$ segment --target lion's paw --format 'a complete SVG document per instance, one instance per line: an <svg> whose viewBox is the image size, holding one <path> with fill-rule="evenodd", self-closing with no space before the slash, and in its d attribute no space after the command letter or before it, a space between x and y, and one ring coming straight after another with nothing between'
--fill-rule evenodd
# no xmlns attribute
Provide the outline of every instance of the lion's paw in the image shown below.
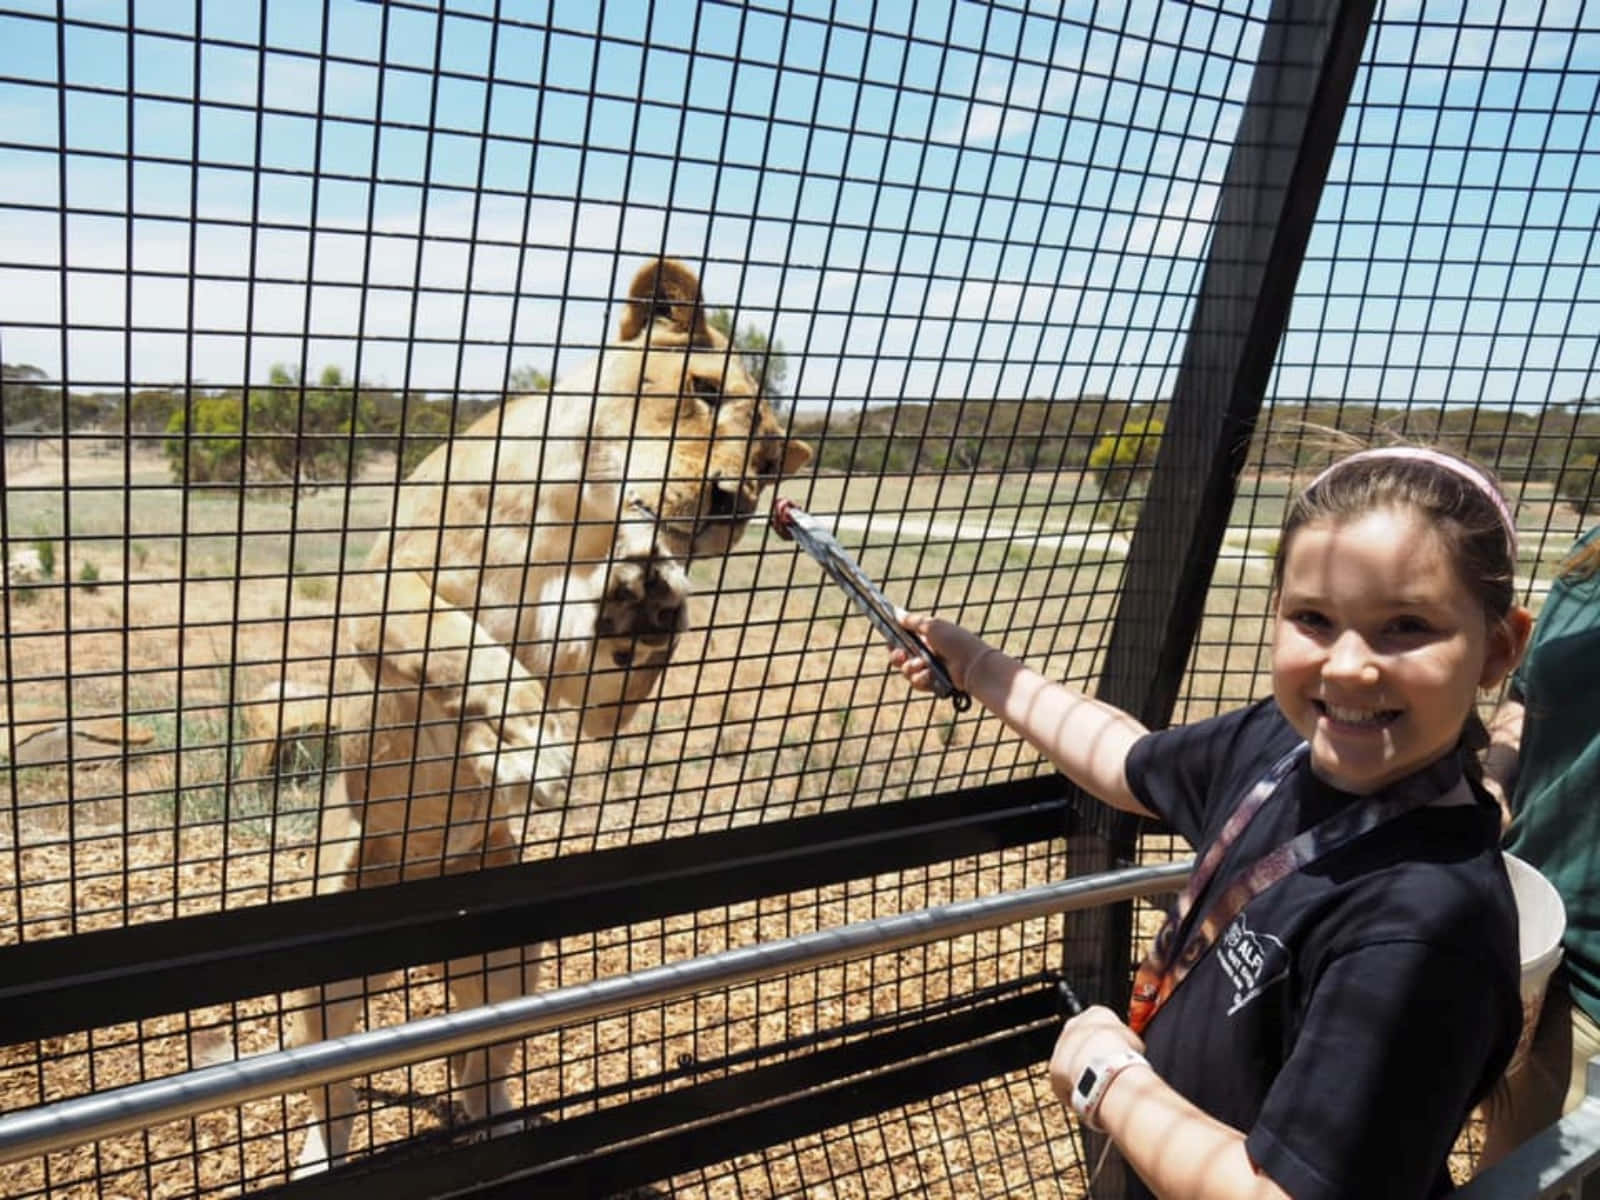
<svg viewBox="0 0 1600 1200"><path fill-rule="evenodd" d="M669 659L678 635L687 628L688 579L681 566L671 559L628 559L613 563L595 624L600 665L625 668L663 665Z"/></svg>
<svg viewBox="0 0 1600 1200"><path fill-rule="evenodd" d="M502 719L498 739L487 729L469 731L462 746L474 772L484 785L496 788L525 789L531 786L536 802L545 807L556 807L566 803L574 764L573 748L554 718L509 715Z"/></svg>
<svg viewBox="0 0 1600 1200"><path fill-rule="evenodd" d="M498 788L522 789L531 786L536 801L543 807L555 807L566 804L573 761L570 747L563 745L511 748L503 746L495 756L491 783Z"/></svg>
<svg viewBox="0 0 1600 1200"><path fill-rule="evenodd" d="M566 804L574 762L572 746L553 718L546 716L542 720L518 717L507 719L502 730L503 742L496 774L498 784L522 787L531 785L536 802L548 808Z"/></svg>

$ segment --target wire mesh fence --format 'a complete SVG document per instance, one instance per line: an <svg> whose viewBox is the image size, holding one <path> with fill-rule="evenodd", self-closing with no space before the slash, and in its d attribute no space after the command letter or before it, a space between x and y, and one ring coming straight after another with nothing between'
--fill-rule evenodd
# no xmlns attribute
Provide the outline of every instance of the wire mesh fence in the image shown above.
<svg viewBox="0 0 1600 1200"><path fill-rule="evenodd" d="M907 696L869 622L763 519L776 494L820 515L894 600L956 618L1048 674L1092 691L1105 670L1134 537L1186 515L1144 505L1207 273L1219 271L1217 217L1274 14L1267 2L1052 8L1020 3L883 5L312 2L28 4L0 2L0 356L4 361L0 956L60 964L151 925L141 960L178 956L197 920L263 909L265 939L376 917L327 894L439 880L494 898L531 890L541 920L468 945L459 928L350 959L341 1020L387 1025L488 996L599 979L709 951L1060 877L1081 865L1063 834L1104 831L1049 784L1047 764L989 716ZM1264 693L1267 589L1281 503L1326 458L1325 431L1438 439L1496 466L1517 503L1527 593L1535 603L1589 510L1600 432L1594 401L1600 13L1584 2L1506 9L1427 0L1374 15L1305 249L1265 392L1171 719L1199 718ZM505 1059L421 1065L364 1080L354 1097L350 1149L417 1176L484 1129L514 1121L580 1148L625 1109L827 1053L867 1071L874 1036L994 1010L1047 984L1093 932L1058 918L667 1004L529 1039ZM1083 1155L1037 1068L919 1088L799 1137L771 1134L638 1186L681 1195L1082 1195ZM129 1015L91 997L83 1020L0 1048L0 1112L279 1047L337 971L261 979L237 962ZM6 1195L206 1196L282 1184L310 1134L313 1108L298 1094L0 1168ZM886 824L999 813L1024 784L1056 798L1054 814L895 856ZM829 836L808 876L774 869L779 847ZM688 869L696 853L732 863L715 888ZM649 271L664 254L695 278ZM1179 851L1150 833L1144 857Z"/></svg>

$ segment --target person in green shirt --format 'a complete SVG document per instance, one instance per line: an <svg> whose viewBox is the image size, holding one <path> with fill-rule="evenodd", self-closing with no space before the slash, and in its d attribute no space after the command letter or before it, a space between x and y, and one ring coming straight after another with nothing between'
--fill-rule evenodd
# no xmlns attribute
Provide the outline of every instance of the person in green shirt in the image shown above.
<svg viewBox="0 0 1600 1200"><path fill-rule="evenodd" d="M1486 782L1501 798L1507 821L1505 849L1538 869L1556 888L1567 910L1562 962L1551 982L1527 1059L1511 1072L1486 1106L1486 1140L1477 1168L1481 1171L1577 1106L1585 1096L1586 1063L1600 1051L1600 529L1599 525L1582 536L1560 570L1536 622L1531 643L1490 726L1491 743L1484 759Z"/></svg>

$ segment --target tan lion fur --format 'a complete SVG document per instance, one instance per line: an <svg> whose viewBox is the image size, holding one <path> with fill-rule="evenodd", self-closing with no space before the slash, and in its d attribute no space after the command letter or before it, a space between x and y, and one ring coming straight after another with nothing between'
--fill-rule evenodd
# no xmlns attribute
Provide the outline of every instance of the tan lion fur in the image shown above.
<svg viewBox="0 0 1600 1200"><path fill-rule="evenodd" d="M727 553L756 513L762 489L807 464L810 447L786 438L738 353L707 322L696 274L678 261L660 258L634 278L613 342L545 394L517 396L429 455L400 487L390 530L342 585L338 725L341 769L328 790L319 845L318 890L334 891L514 863L521 848L512 821L529 808L566 802L575 738L613 735L655 689L688 619L687 559ZM537 951L512 949L447 964L452 1004L459 1009L522 994L536 985ZM508 1044L452 1058L452 1084L470 1119L512 1109L506 1082L513 1048ZM359 1022L361 982L295 993L289 1040L294 1045L344 1035ZM312 1092L314 1114L296 1174L341 1162L348 1150L354 1096L349 1082Z"/></svg>

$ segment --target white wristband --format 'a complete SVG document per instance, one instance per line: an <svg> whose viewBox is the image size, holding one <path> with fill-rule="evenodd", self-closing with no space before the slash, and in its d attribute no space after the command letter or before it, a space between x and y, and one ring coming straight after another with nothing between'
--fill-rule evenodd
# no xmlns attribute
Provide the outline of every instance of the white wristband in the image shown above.
<svg viewBox="0 0 1600 1200"><path fill-rule="evenodd" d="M1115 1077L1128 1067L1140 1064L1148 1066L1148 1060L1140 1053L1131 1049L1126 1049L1117 1054L1092 1058L1081 1073L1070 1094L1070 1105L1082 1121L1097 1132L1103 1132L1097 1120L1097 1111L1101 1101Z"/></svg>

